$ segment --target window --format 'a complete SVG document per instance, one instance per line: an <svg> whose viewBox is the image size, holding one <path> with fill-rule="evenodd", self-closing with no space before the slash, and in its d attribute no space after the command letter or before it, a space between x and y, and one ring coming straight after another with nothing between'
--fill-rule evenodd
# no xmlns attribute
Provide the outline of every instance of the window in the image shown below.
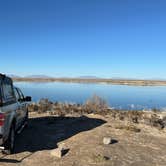
<svg viewBox="0 0 166 166"><path fill-rule="evenodd" d="M15 100L15 98L13 88L12 83L9 79L5 79L2 84L2 89L3 95L2 93L3 99L3 103L5 103L10 102Z"/></svg>
<svg viewBox="0 0 166 166"><path fill-rule="evenodd" d="M4 98L8 100L9 99L13 98L13 90L11 85L9 84L3 84L3 86Z"/></svg>
<svg viewBox="0 0 166 166"><path fill-rule="evenodd" d="M14 88L15 94L17 101L22 102L20 101L24 101L24 96L20 89L16 88L15 89Z"/></svg>
<svg viewBox="0 0 166 166"><path fill-rule="evenodd" d="M21 98L20 97L18 93L16 88L14 88L14 90L17 101Z"/></svg>

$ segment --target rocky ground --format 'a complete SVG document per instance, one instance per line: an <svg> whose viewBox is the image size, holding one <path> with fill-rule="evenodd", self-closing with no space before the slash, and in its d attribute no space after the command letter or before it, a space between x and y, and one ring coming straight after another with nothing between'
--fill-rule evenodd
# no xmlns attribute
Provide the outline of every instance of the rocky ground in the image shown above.
<svg viewBox="0 0 166 166"><path fill-rule="evenodd" d="M81 115L77 113L62 115L64 116L52 115L48 112L41 113L35 112L31 112L28 127L23 130L23 132L16 137L16 143L15 154L6 156L2 154L0 156L0 166L33 166L31 165L39 166L91 166L162 166L166 166L166 129L158 126L149 125L150 123L150 119L148 124L141 123L145 121L137 120L129 120L127 114L116 114L114 113L102 115L92 113ZM59 158L51 154L52 150L57 148L60 144L64 148L63 153L63 157ZM108 137L112 138L112 143L108 145L103 144L103 137ZM156 113L155 117L164 117L166 113ZM149 117L153 117L155 113L144 113L144 116Z"/></svg>

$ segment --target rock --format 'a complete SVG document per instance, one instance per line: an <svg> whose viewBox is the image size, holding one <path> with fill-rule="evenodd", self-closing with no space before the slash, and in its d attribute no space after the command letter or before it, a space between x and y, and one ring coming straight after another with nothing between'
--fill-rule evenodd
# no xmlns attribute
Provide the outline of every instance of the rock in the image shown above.
<svg viewBox="0 0 166 166"><path fill-rule="evenodd" d="M51 151L51 155L58 158L62 158L64 154L65 148L64 149L65 143L60 143L59 145L58 143L58 148L55 149Z"/></svg>
<svg viewBox="0 0 166 166"><path fill-rule="evenodd" d="M62 152L65 148L65 143L61 142L63 143L59 143L58 146L58 147ZM64 133L63 132L63 134L64 134Z"/></svg>
<svg viewBox="0 0 166 166"><path fill-rule="evenodd" d="M50 152L51 155L58 158L62 158L63 154L63 149L59 148L55 149Z"/></svg>
<svg viewBox="0 0 166 166"><path fill-rule="evenodd" d="M104 137L103 139L103 143L104 145L108 145L112 143L112 139L109 137Z"/></svg>

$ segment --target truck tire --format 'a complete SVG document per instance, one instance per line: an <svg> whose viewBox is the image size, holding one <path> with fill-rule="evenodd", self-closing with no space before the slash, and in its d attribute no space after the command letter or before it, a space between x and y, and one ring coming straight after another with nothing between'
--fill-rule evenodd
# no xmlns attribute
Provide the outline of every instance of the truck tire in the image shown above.
<svg viewBox="0 0 166 166"><path fill-rule="evenodd" d="M13 154L14 153L15 141L15 126L13 123L10 130L9 136L5 144L4 143L5 150L3 150L3 153L8 154L6 155Z"/></svg>

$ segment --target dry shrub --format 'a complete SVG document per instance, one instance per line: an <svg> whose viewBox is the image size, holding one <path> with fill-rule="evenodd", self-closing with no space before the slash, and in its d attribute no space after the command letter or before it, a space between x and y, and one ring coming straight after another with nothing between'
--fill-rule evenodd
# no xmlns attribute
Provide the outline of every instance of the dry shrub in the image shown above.
<svg viewBox="0 0 166 166"><path fill-rule="evenodd" d="M53 103L51 102L47 99L44 99L44 98L40 100L38 104L39 104L39 108L38 113L42 113L47 111L50 110L51 110L52 106Z"/></svg>
<svg viewBox="0 0 166 166"><path fill-rule="evenodd" d="M152 112L157 113L161 112L161 110L157 108L153 108L152 111Z"/></svg>
<svg viewBox="0 0 166 166"><path fill-rule="evenodd" d="M28 111L31 112L37 112L39 108L39 106L34 103L30 104L28 104L27 108L28 106Z"/></svg>
<svg viewBox="0 0 166 166"><path fill-rule="evenodd" d="M98 164L99 163L103 163L109 160L110 160L110 158L106 156L100 155L102 154L96 154L98 155L94 154L93 153L92 159L94 163Z"/></svg>
<svg viewBox="0 0 166 166"><path fill-rule="evenodd" d="M106 101L100 97L96 95L93 96L89 99L88 99L84 105L85 109L88 110L89 114L90 113L100 112L108 110L108 106Z"/></svg>
<svg viewBox="0 0 166 166"><path fill-rule="evenodd" d="M142 119L143 115L143 112L141 111L128 111L127 114L129 120L134 123L140 123L138 122Z"/></svg>
<svg viewBox="0 0 166 166"><path fill-rule="evenodd" d="M124 129L128 131L137 132L137 133L141 132L141 129L140 129L133 125L121 125L114 127L117 129Z"/></svg>
<svg viewBox="0 0 166 166"><path fill-rule="evenodd" d="M165 126L164 117L163 119L159 119L161 118L156 114L152 114L151 116L150 123L151 126L156 127L159 129L163 129Z"/></svg>

